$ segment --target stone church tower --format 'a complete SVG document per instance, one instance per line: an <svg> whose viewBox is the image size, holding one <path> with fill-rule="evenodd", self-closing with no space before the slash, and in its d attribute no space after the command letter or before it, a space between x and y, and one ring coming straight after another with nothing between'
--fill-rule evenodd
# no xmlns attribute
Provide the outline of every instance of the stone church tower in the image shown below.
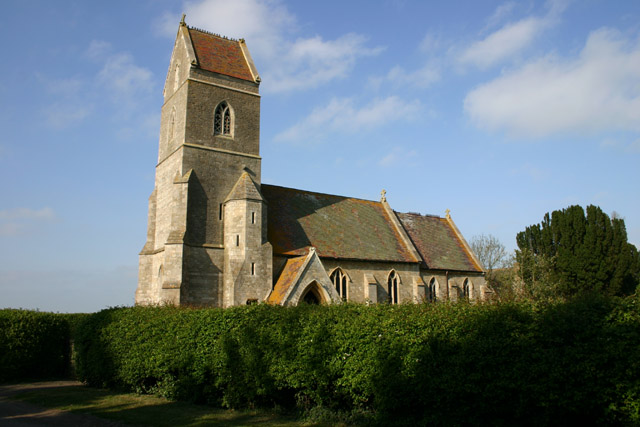
<svg viewBox="0 0 640 427"><path fill-rule="evenodd" d="M139 281L136 297L136 304L191 304L225 307L265 300L272 289L272 248L267 239L265 201L260 190L261 158L259 154L260 111L259 76L243 40L232 40L186 26L183 18L178 31L164 88L164 104L162 108L158 163L156 167L155 186L149 200L148 230L146 243L140 254Z"/></svg>
<svg viewBox="0 0 640 427"><path fill-rule="evenodd" d="M233 40L187 26L183 18L178 31L165 84L154 191L150 195L147 239L140 256L136 304L163 304L225 307L262 302L283 305L305 303L339 303L343 301L392 304L485 299L491 293L486 285L482 268L447 211L446 217L397 212L392 209L383 191L380 201L365 200L261 183L259 77L244 40ZM415 194L428 194L418 186Z"/></svg>

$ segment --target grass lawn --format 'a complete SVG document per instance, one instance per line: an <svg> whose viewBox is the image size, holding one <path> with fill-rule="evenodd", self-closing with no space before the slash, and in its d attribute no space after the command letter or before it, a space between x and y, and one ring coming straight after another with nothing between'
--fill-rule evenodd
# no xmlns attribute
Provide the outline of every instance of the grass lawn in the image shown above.
<svg viewBox="0 0 640 427"><path fill-rule="evenodd" d="M72 412L83 413L132 425L167 426L200 426L209 425L240 426L263 425L270 426L329 425L304 423L293 416L262 410L237 411L217 409L206 406L172 401L154 396L120 393L78 385L69 387L57 387L28 391L12 396L13 399L20 399L40 406Z"/></svg>

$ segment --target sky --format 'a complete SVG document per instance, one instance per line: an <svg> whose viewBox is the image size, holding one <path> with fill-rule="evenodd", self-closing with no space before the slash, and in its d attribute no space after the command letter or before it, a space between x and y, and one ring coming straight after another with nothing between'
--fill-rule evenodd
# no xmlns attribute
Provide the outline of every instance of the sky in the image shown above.
<svg viewBox="0 0 640 427"><path fill-rule="evenodd" d="M481 233L496 236L510 252L516 249L515 235L550 212L574 205L596 205L625 219L630 243L640 246L640 3L634 0L530 1L389 1L167 0L112 1L108 2L24 0L3 2L0 44L4 57L0 77L0 306L58 312L94 312L107 307L134 305L139 253L146 240L148 198L153 190L163 85L182 12L188 25L235 38L244 38L260 74L262 182L331 194L379 200L382 188L393 210L444 216L446 208L468 241Z"/></svg>

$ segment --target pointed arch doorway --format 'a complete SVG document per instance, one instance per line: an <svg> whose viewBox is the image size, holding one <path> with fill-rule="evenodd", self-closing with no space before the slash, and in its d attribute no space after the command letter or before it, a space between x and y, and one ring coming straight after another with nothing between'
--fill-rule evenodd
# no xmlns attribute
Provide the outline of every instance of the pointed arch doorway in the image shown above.
<svg viewBox="0 0 640 427"><path fill-rule="evenodd" d="M315 281L312 281L307 287L300 298L300 302L316 305L327 303L327 299L324 297L321 286Z"/></svg>

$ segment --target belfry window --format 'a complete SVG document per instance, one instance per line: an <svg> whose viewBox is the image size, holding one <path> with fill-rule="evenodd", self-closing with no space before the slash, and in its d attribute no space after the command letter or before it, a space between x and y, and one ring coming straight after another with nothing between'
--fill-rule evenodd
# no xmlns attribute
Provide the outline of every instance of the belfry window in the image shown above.
<svg viewBox="0 0 640 427"><path fill-rule="evenodd" d="M232 136L233 124L233 115L230 107L226 101L222 101L217 107L215 111L214 118L214 134L228 136Z"/></svg>
<svg viewBox="0 0 640 427"><path fill-rule="evenodd" d="M398 292L399 276L393 269L388 276L388 287L389 303L394 304L398 304Z"/></svg>
<svg viewBox="0 0 640 427"><path fill-rule="evenodd" d="M332 282L336 290L342 299L346 301L347 299L347 275L338 267L330 276Z"/></svg>

